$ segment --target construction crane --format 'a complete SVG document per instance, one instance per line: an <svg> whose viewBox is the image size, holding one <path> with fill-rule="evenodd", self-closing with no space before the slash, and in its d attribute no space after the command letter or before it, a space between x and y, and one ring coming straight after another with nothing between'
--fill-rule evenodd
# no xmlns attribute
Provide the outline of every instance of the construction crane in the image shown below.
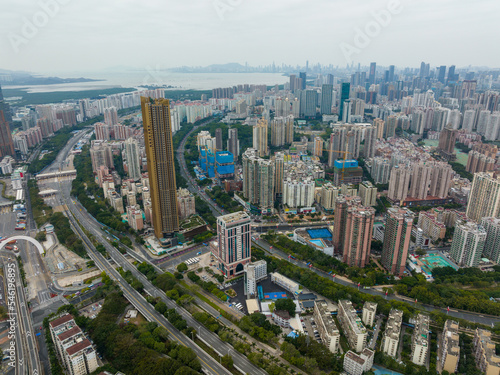
<svg viewBox="0 0 500 375"><path fill-rule="evenodd" d="M349 151L336 150L331 150L323 148L321 149L324 151L331 152L335 152L344 155L343 159L343 163L341 177L341 184L342 184L344 180L345 166L348 154L352 154L353 153ZM347 140L345 147L346 150L348 150L349 146L349 138L355 135L352 131L349 131L346 136Z"/></svg>

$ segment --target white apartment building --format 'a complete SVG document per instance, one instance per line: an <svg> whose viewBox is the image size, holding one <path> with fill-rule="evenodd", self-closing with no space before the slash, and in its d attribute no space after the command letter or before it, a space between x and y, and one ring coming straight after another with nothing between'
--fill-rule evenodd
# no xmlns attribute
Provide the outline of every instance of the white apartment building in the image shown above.
<svg viewBox="0 0 500 375"><path fill-rule="evenodd" d="M362 312L362 320L364 325L372 327L373 326L377 308L377 304L375 303L370 302L366 301L364 304Z"/></svg>
<svg viewBox="0 0 500 375"><path fill-rule="evenodd" d="M362 373L368 371L372 368L373 364L374 356L375 352L367 348L365 348L359 355L352 351L347 352L344 357L344 370L347 374L352 375L362 375Z"/></svg>
<svg viewBox="0 0 500 375"><path fill-rule="evenodd" d="M362 322L360 318L357 316L356 311L352 305L352 302L347 300L340 300L338 307L338 319L345 334L349 344L353 350L357 352L361 352L365 348L367 339L367 331Z"/></svg>
<svg viewBox="0 0 500 375"><path fill-rule="evenodd" d="M331 314L328 310L328 304L324 301L315 301L314 304L313 316L318 328L319 335L324 345L333 353L337 353L340 343L340 333Z"/></svg>
<svg viewBox="0 0 500 375"><path fill-rule="evenodd" d="M447 371L451 374L455 373L457 369L460 355L459 334L459 323L451 320L447 320L444 326L442 343L440 348L440 353L439 358L443 371Z"/></svg>
<svg viewBox="0 0 500 375"><path fill-rule="evenodd" d="M425 364L428 353L429 345L429 316L421 314L417 314L416 322L412 337L411 354L411 359L413 363L420 366Z"/></svg>
<svg viewBox="0 0 500 375"><path fill-rule="evenodd" d="M248 296L255 296L257 293L257 282L267 277L267 262L264 260L260 260L253 263L249 263L244 266L244 294Z"/></svg>
<svg viewBox="0 0 500 375"><path fill-rule="evenodd" d="M396 357L397 353L400 336L402 320L403 318L403 311L395 309L391 309L388 318L382 342L382 349L384 353L394 358Z"/></svg>

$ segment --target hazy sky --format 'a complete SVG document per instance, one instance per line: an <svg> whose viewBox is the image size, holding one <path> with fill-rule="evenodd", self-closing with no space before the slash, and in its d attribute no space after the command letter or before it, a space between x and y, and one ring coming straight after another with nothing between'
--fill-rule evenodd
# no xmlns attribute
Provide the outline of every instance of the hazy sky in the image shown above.
<svg viewBox="0 0 500 375"><path fill-rule="evenodd" d="M422 59L432 65L482 66L499 67L500 53L497 44L500 1L494 0L263 0L2 0L0 16L0 68L38 72L73 71L88 71L120 66L129 66L143 69L147 66L160 66L164 68L184 65L195 66L232 62L254 65L275 63L302 64L308 59L310 64L317 63L345 66L348 60L365 64L375 60L379 65L389 65L419 67ZM358 30L368 30L371 36L355 42ZM385 18L378 22L373 12L390 13L390 19Z"/></svg>

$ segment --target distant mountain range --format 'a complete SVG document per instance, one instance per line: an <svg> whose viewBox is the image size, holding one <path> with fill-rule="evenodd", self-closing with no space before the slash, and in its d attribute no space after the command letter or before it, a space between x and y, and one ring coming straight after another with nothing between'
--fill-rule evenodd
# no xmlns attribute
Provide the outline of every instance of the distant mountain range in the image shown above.
<svg viewBox="0 0 500 375"><path fill-rule="evenodd" d="M31 73L22 71L13 71L0 69L0 84L3 86L36 85L45 85L60 84L69 83L90 82L99 81L99 80L83 78L84 77L76 78L70 78L48 77L41 76L35 75Z"/></svg>

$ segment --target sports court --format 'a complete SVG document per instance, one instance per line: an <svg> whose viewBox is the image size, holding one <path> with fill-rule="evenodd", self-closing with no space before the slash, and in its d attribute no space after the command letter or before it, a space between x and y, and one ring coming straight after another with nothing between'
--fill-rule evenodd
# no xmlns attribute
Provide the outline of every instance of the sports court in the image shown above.
<svg viewBox="0 0 500 375"><path fill-rule="evenodd" d="M330 239L332 238L332 233L326 228L321 228L319 229L307 229L307 231L311 239L325 238Z"/></svg>
<svg viewBox="0 0 500 375"><path fill-rule="evenodd" d="M420 257L419 260L423 263L422 267L427 273L432 274L432 269L440 267L446 267L448 266L454 268L455 270L459 268L458 267L442 256L433 254L434 255L429 255L425 257Z"/></svg>
<svg viewBox="0 0 500 375"><path fill-rule="evenodd" d="M271 300L284 299L288 298L286 293L280 292L272 292L270 293L264 293L264 299L267 300Z"/></svg>

